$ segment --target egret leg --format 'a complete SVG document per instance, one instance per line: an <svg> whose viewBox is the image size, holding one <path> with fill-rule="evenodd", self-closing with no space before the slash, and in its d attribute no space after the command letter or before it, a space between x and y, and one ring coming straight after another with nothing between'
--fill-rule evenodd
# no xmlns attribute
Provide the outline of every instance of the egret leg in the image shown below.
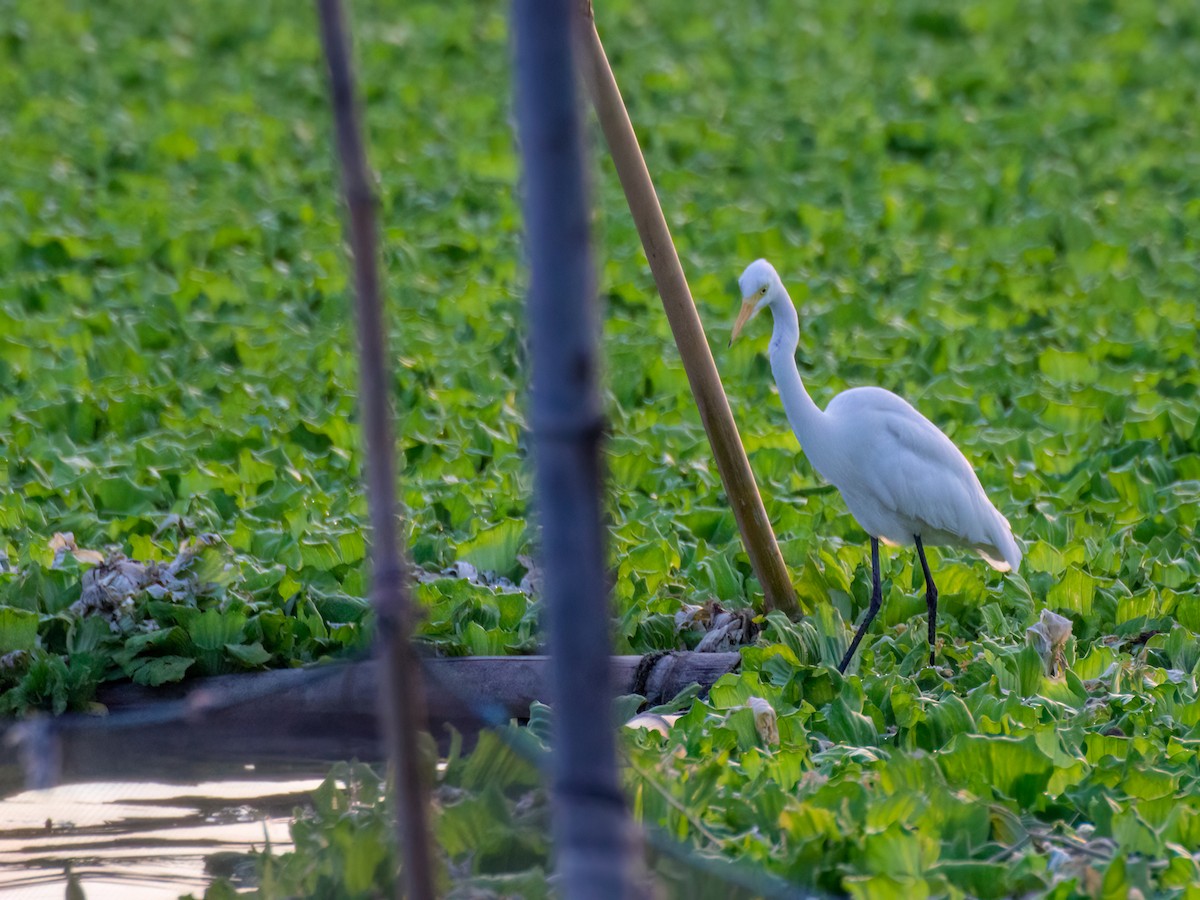
<svg viewBox="0 0 1200 900"><path fill-rule="evenodd" d="M934 649L936 640L936 625L938 592L933 580L920 536L914 535L916 547L923 571L926 587L926 599L928 614L928 638L930 650L929 663L931 667L935 665Z"/></svg>
<svg viewBox="0 0 1200 900"><path fill-rule="evenodd" d="M867 614L858 629L851 644L839 666L839 671L844 674L847 667L859 645L866 631L881 608L882 596L879 555L879 543L877 538L871 537L872 561L872 593Z"/></svg>

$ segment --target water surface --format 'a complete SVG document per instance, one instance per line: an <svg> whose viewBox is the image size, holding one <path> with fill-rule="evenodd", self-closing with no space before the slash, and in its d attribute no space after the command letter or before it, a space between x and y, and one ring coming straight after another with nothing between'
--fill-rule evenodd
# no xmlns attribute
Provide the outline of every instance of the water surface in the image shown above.
<svg viewBox="0 0 1200 900"><path fill-rule="evenodd" d="M206 859L217 853L230 854L213 860L225 875L245 850L262 848L268 840L274 850L291 849L287 826L296 807L307 803L307 797L325 775L293 773L272 780L248 770L242 780L200 782L191 784L92 782L14 793L0 801L0 900L63 900L67 883L66 868L69 862L89 900L172 900L193 891L199 897L213 876L206 872Z"/></svg>

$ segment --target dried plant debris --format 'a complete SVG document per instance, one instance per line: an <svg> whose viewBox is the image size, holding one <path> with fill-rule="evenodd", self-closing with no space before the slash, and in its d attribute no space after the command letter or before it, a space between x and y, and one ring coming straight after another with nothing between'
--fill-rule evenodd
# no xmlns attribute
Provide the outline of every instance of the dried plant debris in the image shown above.
<svg viewBox="0 0 1200 900"><path fill-rule="evenodd" d="M55 533L49 542L49 549L55 554L50 568L62 568L68 555L78 562L91 565L101 564L105 559L104 554L94 550L78 548L73 533L67 532L65 533Z"/></svg>
<svg viewBox="0 0 1200 900"><path fill-rule="evenodd" d="M364 601L344 595L294 591L271 602L248 598L244 578L274 574L252 568L219 535L201 534L185 540L171 560L134 560L116 547L102 553L79 545L70 533L54 534L41 556L27 552L28 564L9 579L18 597L37 589L43 610L0 604L0 715L22 716L35 711L94 710L96 689L103 682L124 678L151 687L198 675L213 675L316 660L346 649L359 649L367 643L362 622L370 606Z"/></svg>
<svg viewBox="0 0 1200 900"><path fill-rule="evenodd" d="M144 592L154 599L184 602L209 589L212 583L192 568L192 564L206 548L215 547L223 543L217 534L203 534L185 542L174 560L166 564L129 559L117 549L105 555L76 548L70 535L56 535L52 545L63 548L55 552L70 551L78 560L98 563L83 573L80 598L70 606L70 612L80 616L98 615L107 620L114 631L121 630L121 620L131 612L135 595Z"/></svg>
<svg viewBox="0 0 1200 900"><path fill-rule="evenodd" d="M675 630L680 633L699 632L703 634L695 648L699 652L723 652L754 643L761 629L750 609L727 610L716 600L701 605L685 604L681 610L675 614Z"/></svg>
<svg viewBox="0 0 1200 900"><path fill-rule="evenodd" d="M776 711L765 698L757 696L749 696L745 705L753 714L755 726L762 741L769 746L777 746L780 741Z"/></svg>
<svg viewBox="0 0 1200 900"><path fill-rule="evenodd" d="M1061 677L1065 670L1065 646L1072 633L1072 620L1044 608L1038 621L1027 628L1026 636L1028 641L1037 651L1043 663L1045 674L1049 677Z"/></svg>
<svg viewBox="0 0 1200 900"><path fill-rule="evenodd" d="M517 581L491 570L482 570L472 563L465 560L459 560L438 571L433 571L420 567L414 568L413 576L417 583L426 584L445 579L454 579L463 580L471 584L492 588L502 591L521 593L532 598L540 593L542 578L541 571L529 556L519 555L517 560L525 570L525 574Z"/></svg>
<svg viewBox="0 0 1200 900"><path fill-rule="evenodd" d="M643 712L636 715L625 722L625 727L633 729L645 729L656 732L664 736L669 735L671 727L679 715L665 716L655 713Z"/></svg>

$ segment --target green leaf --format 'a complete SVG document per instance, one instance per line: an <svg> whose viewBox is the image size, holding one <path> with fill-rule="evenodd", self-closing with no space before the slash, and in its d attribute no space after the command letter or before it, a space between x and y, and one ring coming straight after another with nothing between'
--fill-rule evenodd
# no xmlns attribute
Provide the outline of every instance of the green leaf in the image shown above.
<svg viewBox="0 0 1200 900"><path fill-rule="evenodd" d="M355 623L360 622L371 607L369 601L359 598L342 595L325 597L313 597L313 603L325 621L343 623L350 622Z"/></svg>
<svg viewBox="0 0 1200 900"><path fill-rule="evenodd" d="M742 579L726 554L711 554L699 564L699 571L704 577L707 588L717 599L727 601L739 599L743 594Z"/></svg>
<svg viewBox="0 0 1200 900"><path fill-rule="evenodd" d="M0 654L21 650L28 651L36 647L39 617L36 613L3 605L0 609Z"/></svg>
<svg viewBox="0 0 1200 900"><path fill-rule="evenodd" d="M869 717L851 709L842 698L838 698L826 708L827 735L834 742L857 746L877 746L879 739L877 730L873 722Z"/></svg>
<svg viewBox="0 0 1200 900"><path fill-rule="evenodd" d="M924 880L909 877L885 875L876 875L850 876L845 879L845 886L850 896L859 900L923 900L931 895Z"/></svg>
<svg viewBox="0 0 1200 900"><path fill-rule="evenodd" d="M969 709L963 700L955 694L945 694L927 707L928 724L932 737L931 749L937 749L945 746L960 734L968 734L976 732L976 724Z"/></svg>
<svg viewBox="0 0 1200 900"><path fill-rule="evenodd" d="M256 642L252 644L237 644L231 643L225 645L225 650L239 662L245 666L254 668L263 666L271 660L271 654L265 650L261 642Z"/></svg>
<svg viewBox="0 0 1200 900"><path fill-rule="evenodd" d="M218 650L229 644L238 643L248 618L244 614L237 612L223 612L215 608L210 608L187 624L186 628L189 635L197 647L203 650Z"/></svg>
<svg viewBox="0 0 1200 900"><path fill-rule="evenodd" d="M508 519L478 533L472 538L459 544L458 549L458 558L469 562L481 571L509 575L513 574L518 565L517 554L524 540L525 522L515 519Z"/></svg>
<svg viewBox="0 0 1200 900"><path fill-rule="evenodd" d="M496 602L499 609L499 628L505 631L510 631L516 628L526 612L527 606L527 600L524 595L512 593L498 593L496 597Z"/></svg>
<svg viewBox="0 0 1200 900"><path fill-rule="evenodd" d="M136 683L151 686L158 686L162 684L181 681L195 660L190 658L178 656L163 656L148 659L134 668L131 673L132 680Z"/></svg>
<svg viewBox="0 0 1200 900"><path fill-rule="evenodd" d="M1011 867L1000 863L974 860L943 860L931 871L935 874L942 875L952 884L972 896L980 898L1000 898L1012 896L1013 891L1010 878L1012 871Z"/></svg>
<svg viewBox="0 0 1200 900"><path fill-rule="evenodd" d="M1070 566L1047 593L1046 600L1048 608L1074 612L1085 618L1092 615L1095 586L1095 580L1077 566Z"/></svg>
<svg viewBox="0 0 1200 900"><path fill-rule="evenodd" d="M1053 761L1043 753L1032 736L1021 738L992 735L958 734L946 749L937 753L937 759L949 783L963 785L985 796L993 789L1015 800L1023 806L1029 806L1044 790L1054 770Z"/></svg>
<svg viewBox="0 0 1200 900"><path fill-rule="evenodd" d="M113 655L117 663L129 670L130 664L141 654L153 651L167 655L182 655L192 650L184 629L177 627L169 627L143 633L135 634L126 639L121 649Z"/></svg>
<svg viewBox="0 0 1200 900"><path fill-rule="evenodd" d="M896 876L906 876L916 879L920 878L937 860L939 848L937 841L928 835L905 830L896 824L883 831L865 835L865 864L872 870L881 874Z"/></svg>
<svg viewBox="0 0 1200 900"><path fill-rule="evenodd" d="M507 637L505 633L497 629L484 629L478 622L468 622L463 631L461 637L471 655L484 656L504 655L506 641Z"/></svg>
<svg viewBox="0 0 1200 900"><path fill-rule="evenodd" d="M69 651L72 655L98 651L113 639L113 633L107 622L101 618L92 616L78 620L72 625L68 647Z"/></svg>
<svg viewBox="0 0 1200 900"><path fill-rule="evenodd" d="M511 820L500 792L494 788L487 788L477 795L466 798L446 808L437 825L438 845L449 855L458 856L471 852L485 852L502 842L507 831L512 827Z"/></svg>
<svg viewBox="0 0 1200 900"><path fill-rule="evenodd" d="M474 790L490 786L498 790L506 790L516 787L531 787L539 783L540 777L536 769L527 761L518 756L500 737L489 731L480 733L479 742L462 769L459 785L465 789Z"/></svg>
<svg viewBox="0 0 1200 900"><path fill-rule="evenodd" d="M1038 358L1038 366L1041 372L1051 380L1062 383L1087 384L1093 383L1098 375L1098 370L1085 353L1064 351L1051 347L1042 351Z"/></svg>
<svg viewBox="0 0 1200 900"><path fill-rule="evenodd" d="M374 888L380 880L376 872L389 854L389 843L385 842L386 834L364 834L362 828L357 828L349 821L341 821L335 827L334 840L343 855L344 888L349 896L361 895Z"/></svg>
<svg viewBox="0 0 1200 900"><path fill-rule="evenodd" d="M126 476L107 477L96 485L94 496L97 502L97 511L102 514L126 516L140 515L152 509L158 501L159 493L153 489L136 484L133 480Z"/></svg>

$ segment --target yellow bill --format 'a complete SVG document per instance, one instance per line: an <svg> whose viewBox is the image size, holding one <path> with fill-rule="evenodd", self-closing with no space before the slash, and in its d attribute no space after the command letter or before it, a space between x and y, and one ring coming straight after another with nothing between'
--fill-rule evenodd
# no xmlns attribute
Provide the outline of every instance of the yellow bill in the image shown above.
<svg viewBox="0 0 1200 900"><path fill-rule="evenodd" d="M736 340L745 324L755 312L757 297L743 298L742 307L734 324L729 342L729 347Z"/></svg>

